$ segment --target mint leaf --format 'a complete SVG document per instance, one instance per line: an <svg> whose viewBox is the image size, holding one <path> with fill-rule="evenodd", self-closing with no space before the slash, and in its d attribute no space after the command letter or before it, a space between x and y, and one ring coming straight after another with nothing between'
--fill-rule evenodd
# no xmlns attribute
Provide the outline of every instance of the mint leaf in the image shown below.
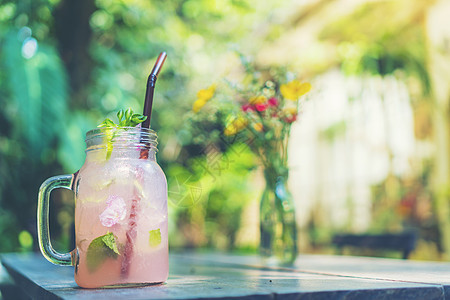
<svg viewBox="0 0 450 300"><path fill-rule="evenodd" d="M107 130L105 131L107 144L106 147L107 152L106 155L106 160L108 160L111 156L113 148L113 140L115 136L115 132L114 132L111 130Z"/></svg>
<svg viewBox="0 0 450 300"><path fill-rule="evenodd" d="M117 245L116 238L113 233L110 232L102 236L95 238L90 244L87 251L86 258L88 270L91 272L95 272L102 263L108 258L117 259L117 256L120 255Z"/></svg>
<svg viewBox="0 0 450 300"><path fill-rule="evenodd" d="M115 125L114 122L110 119L108 118L106 119L99 125L96 127L116 127L116 123Z"/></svg>
<svg viewBox="0 0 450 300"><path fill-rule="evenodd" d="M115 134L108 131L114 128L121 129L125 127L134 127L143 122L148 118L146 116L139 114L134 114L131 108L129 108L126 110L122 109L118 111L117 116L119 123L115 124L111 119L107 118L100 124L96 127L105 128L107 136L107 146L106 161L110 158L113 148L113 141Z"/></svg>
<svg viewBox="0 0 450 300"><path fill-rule="evenodd" d="M149 231L149 243L151 247L155 247L161 244L161 234L160 229L155 229L157 230L153 230Z"/></svg>
<svg viewBox="0 0 450 300"><path fill-rule="evenodd" d="M109 138L107 141L107 147L106 160L108 160L111 156L113 148L112 142L112 138L111 141Z"/></svg>
<svg viewBox="0 0 450 300"><path fill-rule="evenodd" d="M125 112L125 120L129 120L131 115L133 114L133 112L131 108L128 108Z"/></svg>
<svg viewBox="0 0 450 300"><path fill-rule="evenodd" d="M119 110L117 114L117 116L120 123L124 115L124 111L123 110Z"/></svg>
<svg viewBox="0 0 450 300"><path fill-rule="evenodd" d="M118 111L117 116L118 120L118 124L114 123L111 119L108 118L103 121L98 127L114 128L129 127L134 127L139 124L143 122L147 119L147 116L146 116L139 114L135 114L131 108L129 108L126 110L122 109Z"/></svg>
<svg viewBox="0 0 450 300"><path fill-rule="evenodd" d="M116 238L113 234L113 233L110 232L103 236L102 235L102 240L106 246L112 250L113 250L113 252L119 255L120 255L120 251L119 253L116 242Z"/></svg>

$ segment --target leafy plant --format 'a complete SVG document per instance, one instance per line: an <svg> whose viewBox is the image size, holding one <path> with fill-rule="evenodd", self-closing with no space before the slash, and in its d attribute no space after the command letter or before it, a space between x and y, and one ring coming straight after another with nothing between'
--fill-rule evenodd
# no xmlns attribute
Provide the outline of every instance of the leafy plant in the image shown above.
<svg viewBox="0 0 450 300"><path fill-rule="evenodd" d="M118 111L117 116L119 123L117 124L113 122L110 118L106 118L98 127L103 128L117 128L134 127L143 122L147 119L147 116L144 116L140 114L135 114L131 108L129 108L126 110L122 109Z"/></svg>
<svg viewBox="0 0 450 300"><path fill-rule="evenodd" d="M61 172L61 167L57 159L57 153L58 147L67 134L66 129L68 90L66 71L55 47L45 39L37 41L30 31L26 33L26 26L20 29L12 26L4 27L7 23L16 24L12 21L0 23L0 42L2 46L0 52L0 66L4 71L0 77L0 96L2 104L0 115L0 175L2 179L0 183L0 219L5 222L0 222L0 232L6 241L0 244L0 251L15 251L23 248L19 236L20 232L35 232L35 212L32 208L36 200L36 191L41 183L47 178ZM36 45L34 50L24 54L24 49ZM58 236L60 226L55 226L54 237ZM33 242L33 246L36 250L37 243ZM23 210L24 206L31 208Z"/></svg>
<svg viewBox="0 0 450 300"><path fill-rule="evenodd" d="M110 118L107 118L97 127L104 128L107 138L107 150L106 159L110 158L113 148L113 142L117 131L111 129L122 129L127 130L127 128L134 127L143 122L148 118L140 114L134 114L131 108L129 108L126 110L122 109L118 111L117 115L119 122L118 124L114 123Z"/></svg>
<svg viewBox="0 0 450 300"><path fill-rule="evenodd" d="M297 120L300 98L311 90L311 84L294 79L288 80L288 73L268 68L262 68L250 63L246 58L240 56L246 72L244 80L231 86L231 95L221 95L224 100L222 102L214 101L216 89L215 85L198 92L197 99L193 105L193 113L201 114L204 119L208 120L212 110L214 114L224 106L226 111L232 106L232 111L227 117L222 136L227 137L232 137L242 132L243 139L257 156L265 168L276 174L285 174L287 170L287 151L291 125ZM208 102L214 102L213 108L209 107Z"/></svg>

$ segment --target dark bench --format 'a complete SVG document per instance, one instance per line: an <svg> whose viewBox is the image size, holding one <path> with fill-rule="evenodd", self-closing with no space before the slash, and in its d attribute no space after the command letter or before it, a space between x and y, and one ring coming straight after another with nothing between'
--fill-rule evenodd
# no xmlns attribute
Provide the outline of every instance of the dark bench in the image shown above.
<svg viewBox="0 0 450 300"><path fill-rule="evenodd" d="M389 250L402 251L402 259L407 259L412 251L416 248L417 236L414 232L406 232L402 233L373 234L340 234L333 236L332 242L342 253L342 248L346 247L350 247L375 250Z"/></svg>

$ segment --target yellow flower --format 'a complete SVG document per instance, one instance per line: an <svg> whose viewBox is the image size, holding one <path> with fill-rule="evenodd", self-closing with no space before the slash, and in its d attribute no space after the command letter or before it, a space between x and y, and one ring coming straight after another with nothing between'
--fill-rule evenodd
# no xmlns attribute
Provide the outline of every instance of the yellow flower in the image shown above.
<svg viewBox="0 0 450 300"><path fill-rule="evenodd" d="M248 123L248 120L244 118L240 117L239 117L235 119L225 128L224 133L225 136L231 136L236 134L246 127Z"/></svg>
<svg viewBox="0 0 450 300"><path fill-rule="evenodd" d="M202 100L206 102L207 101L211 99L214 95L216 87L214 83L213 85L212 85L206 89L202 89L198 91L197 96L198 100Z"/></svg>
<svg viewBox="0 0 450 300"><path fill-rule="evenodd" d="M249 99L249 103L253 105L265 103L267 99L265 96L259 95L261 96L256 96L252 97Z"/></svg>
<svg viewBox="0 0 450 300"><path fill-rule="evenodd" d="M297 113L297 108L291 107L287 108L284 108L283 110L284 114L289 115L296 115Z"/></svg>
<svg viewBox="0 0 450 300"><path fill-rule="evenodd" d="M206 101L202 99L198 99L194 102L192 110L196 113L205 105L207 101Z"/></svg>
<svg viewBox="0 0 450 300"><path fill-rule="evenodd" d="M212 85L206 89L199 90L197 94L197 100L194 102L192 110L196 113L214 96L214 94L216 86L214 84Z"/></svg>
<svg viewBox="0 0 450 300"><path fill-rule="evenodd" d="M263 124L259 122L254 124L253 123L253 128L257 131L259 132L263 131L264 126L263 125Z"/></svg>
<svg viewBox="0 0 450 300"><path fill-rule="evenodd" d="M280 87L280 91L283 97L290 100L296 101L300 97L310 91L311 87L311 83L302 83L298 80L294 80L286 84L282 84Z"/></svg>

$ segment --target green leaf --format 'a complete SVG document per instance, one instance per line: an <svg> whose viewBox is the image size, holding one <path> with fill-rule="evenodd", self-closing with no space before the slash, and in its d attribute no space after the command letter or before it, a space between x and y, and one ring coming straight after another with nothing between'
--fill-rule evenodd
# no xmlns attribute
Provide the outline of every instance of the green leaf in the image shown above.
<svg viewBox="0 0 450 300"><path fill-rule="evenodd" d="M14 134L19 137L26 151L23 155L33 160L40 161L44 151L52 148L55 144L60 144L68 133L65 129L70 113L67 108L69 98L67 73L58 51L55 47L47 43L43 39L39 40L39 48L31 59L25 59L22 55L23 42L18 38L18 29L13 26L5 26L1 24L1 54L0 58L1 72L8 75L1 78L2 96L0 100L1 106L7 116L12 107L18 114L18 119L23 126L19 126L14 130ZM9 90L6 98L3 90Z"/></svg>
<svg viewBox="0 0 450 300"><path fill-rule="evenodd" d="M134 114L131 108L126 109L128 110L123 110L123 109L118 111L117 115L119 123L115 124L112 120L108 118L103 121L98 127L114 128L129 127L134 127L139 124L145 121L147 118L146 116L139 114Z"/></svg>
<svg viewBox="0 0 450 300"><path fill-rule="evenodd" d="M106 136L107 143L106 149L107 151L106 156L106 160L108 160L111 156L113 149L113 141L115 136L115 132L111 131L112 130L108 130L105 132Z"/></svg>
<svg viewBox="0 0 450 300"><path fill-rule="evenodd" d="M122 109L118 111L117 115L119 122L121 122L124 115L124 110Z"/></svg>
<svg viewBox="0 0 450 300"><path fill-rule="evenodd" d="M159 227L158 229L149 231L149 243L151 247L155 247L161 244L161 233Z"/></svg>
<svg viewBox="0 0 450 300"><path fill-rule="evenodd" d="M108 118L103 121L98 127L102 127L107 130L112 128L116 128L120 129L126 127L134 127L147 119L147 117L140 114L134 114L131 108L125 110L122 109L118 111L117 116L120 123L116 124L112 120ZM113 149L113 143L115 134L112 134L106 131L107 137L107 152L106 157L107 161L110 157Z"/></svg>
<svg viewBox="0 0 450 300"><path fill-rule="evenodd" d="M86 257L88 270L91 272L95 272L104 261L109 258L117 259L118 255L120 255L117 245L117 237L113 235L114 234L110 232L102 236L95 238L90 244L88 248Z"/></svg>
<svg viewBox="0 0 450 300"><path fill-rule="evenodd" d="M132 119L136 119L135 118L139 120L143 118L145 118L146 120L147 117L140 114L133 114L132 117Z"/></svg>
<svg viewBox="0 0 450 300"><path fill-rule="evenodd" d="M107 147L106 160L109 160L111 156L113 148L112 142L113 141L109 140L107 142Z"/></svg>
<svg viewBox="0 0 450 300"><path fill-rule="evenodd" d="M116 237L110 232L102 237L102 240L106 246L110 248L112 250L117 254L120 255L120 253L118 250L116 242Z"/></svg>
<svg viewBox="0 0 450 300"><path fill-rule="evenodd" d="M140 123L141 123L147 119L147 117L146 116L138 115L140 116L132 117L130 121L130 125L129 126L133 127Z"/></svg>
<svg viewBox="0 0 450 300"><path fill-rule="evenodd" d="M105 119L102 123L97 126L98 127L116 127L116 123L115 125L114 123L111 119L107 118L108 119Z"/></svg>
<svg viewBox="0 0 450 300"><path fill-rule="evenodd" d="M125 120L129 120L131 116L133 113L132 109L130 108L128 108L125 112Z"/></svg>

